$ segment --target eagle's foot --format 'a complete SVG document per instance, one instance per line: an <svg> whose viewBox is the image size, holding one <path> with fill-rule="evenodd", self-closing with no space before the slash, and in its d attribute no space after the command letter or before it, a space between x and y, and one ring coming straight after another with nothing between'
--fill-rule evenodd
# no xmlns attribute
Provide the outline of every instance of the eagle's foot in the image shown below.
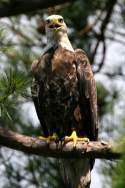
<svg viewBox="0 0 125 188"><path fill-rule="evenodd" d="M58 141L58 137L56 133L52 133L54 134L51 136L45 137L39 136L38 138L42 140L42 141L46 141L48 145L49 143L50 145L50 143L55 141L56 143Z"/></svg>
<svg viewBox="0 0 125 188"><path fill-rule="evenodd" d="M73 141L73 147L75 148L78 141L89 142L89 139L86 137L78 137L76 131L75 132L74 130L70 136L66 136L64 139L64 143L66 143L72 141Z"/></svg>

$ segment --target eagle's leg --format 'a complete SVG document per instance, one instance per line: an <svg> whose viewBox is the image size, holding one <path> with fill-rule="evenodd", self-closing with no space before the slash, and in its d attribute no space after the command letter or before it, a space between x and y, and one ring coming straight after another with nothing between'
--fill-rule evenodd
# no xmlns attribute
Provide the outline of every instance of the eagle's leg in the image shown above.
<svg viewBox="0 0 125 188"><path fill-rule="evenodd" d="M39 136L38 138L42 140L43 141L45 141L49 144L54 141L56 142L58 139L59 141L59 139L56 133L53 133L53 135L46 137Z"/></svg>
<svg viewBox="0 0 125 188"><path fill-rule="evenodd" d="M89 139L86 137L78 137L76 132L74 129L72 133L70 136L66 136L64 139L64 143L66 143L72 141L73 141L73 147L76 147L77 142L80 141L89 142Z"/></svg>

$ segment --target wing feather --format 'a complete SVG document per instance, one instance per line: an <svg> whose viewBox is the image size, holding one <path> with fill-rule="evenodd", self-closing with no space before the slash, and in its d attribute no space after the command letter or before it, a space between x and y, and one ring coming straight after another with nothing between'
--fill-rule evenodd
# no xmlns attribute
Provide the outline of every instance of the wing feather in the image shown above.
<svg viewBox="0 0 125 188"><path fill-rule="evenodd" d="M53 55L55 48L51 48L43 54L40 58L33 61L31 68L32 73L34 77L33 82L32 80L32 85L31 89L32 97L35 107L37 115L41 125L43 132L44 136L49 136L49 131L45 121L42 109L42 103L44 99L43 94L42 95L44 88L44 81L46 76L45 74L47 70L45 70L45 64L47 64L49 66L50 63L49 63Z"/></svg>
<svg viewBox="0 0 125 188"><path fill-rule="evenodd" d="M84 118L85 121L84 121L86 128L85 127L87 134L91 140L97 140L98 133L98 129L97 112L97 104L96 87L95 82L92 70L88 58L86 54L83 50L79 49L78 48L75 52L76 57L77 69L77 74L79 82L80 101L80 106L81 110L85 117Z"/></svg>
<svg viewBox="0 0 125 188"><path fill-rule="evenodd" d="M31 89L32 97L36 111L37 115L41 125L43 132L44 136L47 136L45 137L49 136L48 130L45 122L44 117L42 113L42 112L39 100L39 86L36 80L34 79L33 78L32 85Z"/></svg>

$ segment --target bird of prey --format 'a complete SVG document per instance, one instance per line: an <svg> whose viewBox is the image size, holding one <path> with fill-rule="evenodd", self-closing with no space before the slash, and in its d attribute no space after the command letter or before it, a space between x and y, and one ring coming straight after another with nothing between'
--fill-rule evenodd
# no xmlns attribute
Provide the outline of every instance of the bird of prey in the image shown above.
<svg viewBox="0 0 125 188"><path fill-rule="evenodd" d="M45 28L47 39L47 45L39 59L38 59L33 62L31 67L34 78L32 89L32 93L33 99L38 117L43 130L44 135L47 141L56 140L72 141L75 148L77 141L81 140L85 141L92 140L97 140L98 134L97 112L97 108L96 89L95 82L90 64L87 56L84 50L80 49L74 49L71 44L68 37L67 31L67 27L62 16L58 15L52 15L47 17L45 21ZM70 160L65 163L67 166L67 181L69 184L68 188L88 188L90 183L90 172L92 167L90 159L83 159L79 161L77 160Z"/></svg>

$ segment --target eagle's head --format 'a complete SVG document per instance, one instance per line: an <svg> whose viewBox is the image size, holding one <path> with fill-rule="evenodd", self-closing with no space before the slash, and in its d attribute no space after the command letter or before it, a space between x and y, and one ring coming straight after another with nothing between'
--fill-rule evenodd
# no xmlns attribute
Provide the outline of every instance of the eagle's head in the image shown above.
<svg viewBox="0 0 125 188"><path fill-rule="evenodd" d="M67 34L67 27L62 16L60 15L52 15L48 17L47 17L45 21L45 28L47 36L52 38L55 37L53 38L58 38L65 34L66 32Z"/></svg>
<svg viewBox="0 0 125 188"><path fill-rule="evenodd" d="M56 46L65 48L71 51L75 51L74 50L68 38L67 31L67 27L62 16L60 15L52 15L48 17L47 17L45 21L45 26L46 34L48 41L47 48L49 48L53 46Z"/></svg>

